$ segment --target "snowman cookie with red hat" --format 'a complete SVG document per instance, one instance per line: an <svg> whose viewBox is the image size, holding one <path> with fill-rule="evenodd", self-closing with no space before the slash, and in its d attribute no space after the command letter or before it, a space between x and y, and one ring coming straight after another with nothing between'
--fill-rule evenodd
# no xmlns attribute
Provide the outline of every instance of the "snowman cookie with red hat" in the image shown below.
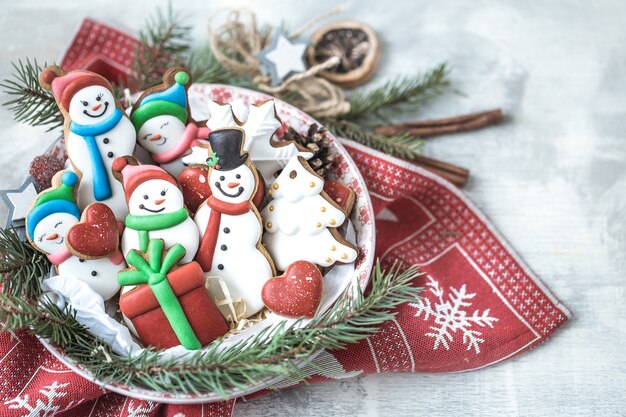
<svg viewBox="0 0 626 417"><path fill-rule="evenodd" d="M112 167L114 176L123 184L124 195L129 209L129 213L125 220L125 229L122 236L122 250L125 256L133 249L143 252L147 251L149 241L153 239L163 239L167 249L178 243L182 244L186 253L178 263L184 264L192 261L196 254L199 242L199 232L187 209L184 204L183 195L177 184L176 180L162 168L154 165L139 165L135 158L128 156L115 159Z"/></svg>
<svg viewBox="0 0 626 417"><path fill-rule="evenodd" d="M74 169L79 173L80 181L78 192L78 204L82 209L92 202L100 202L109 206L118 218L123 219L127 213L122 186L112 177L111 168L116 157L133 154L136 141L136 134L133 125L114 96L112 85L103 77L87 70L77 70L66 73L58 66L50 66L43 70L40 77L40 83L44 89L51 91L65 120L64 134L67 153Z"/></svg>
<svg viewBox="0 0 626 417"><path fill-rule="evenodd" d="M130 118L137 132L137 143L149 152L154 161L175 177L186 167L182 159L193 146L207 144L209 129L205 127L198 127L189 115L187 89L190 84L190 78L186 70L182 68L171 68L163 75L163 83L147 90L143 93L133 107Z"/></svg>

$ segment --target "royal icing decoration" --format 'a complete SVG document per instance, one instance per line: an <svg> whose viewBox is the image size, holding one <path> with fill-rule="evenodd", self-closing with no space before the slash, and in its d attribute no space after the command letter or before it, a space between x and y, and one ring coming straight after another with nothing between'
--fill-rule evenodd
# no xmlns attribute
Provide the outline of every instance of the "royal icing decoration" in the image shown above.
<svg viewBox="0 0 626 417"><path fill-rule="evenodd" d="M80 212L75 200L75 188L78 184L78 176L72 172L61 172L53 180L54 187L41 193L37 198L27 217L27 235L34 247L47 254L49 259L59 274L63 276L80 280L86 283L106 301L120 290L116 277L118 272L125 267L121 253L117 250L119 242L117 223L114 215L108 207L102 204L87 207L83 220L79 224ZM70 245L70 241L76 243L75 247ZM82 254L83 250L90 254Z"/></svg>
<svg viewBox="0 0 626 417"><path fill-rule="evenodd" d="M110 83L100 75L84 70L77 70L65 73L58 66L51 66L43 70L40 78L41 86L53 93L58 106L66 120L65 141L68 156L72 164L82 177L77 195L79 206L83 208L93 202L101 202L107 204L118 218L123 218L127 212L121 187L114 179L111 173L112 162L117 156L132 155L135 145L135 129L115 97Z"/></svg>
<svg viewBox="0 0 626 417"><path fill-rule="evenodd" d="M163 349L180 344L187 349L199 349L230 329L209 297L204 285L205 278L201 269L195 261L176 268L176 264L185 256L185 248L177 243L164 253L164 241L159 239L149 241L146 257L134 250L126 255L131 268L118 274L119 284L124 286L139 285L130 291L123 294L120 300L120 306L123 314L132 320L134 329L145 344Z"/></svg>
<svg viewBox="0 0 626 417"><path fill-rule="evenodd" d="M183 195L174 178L161 168L153 165L138 165L133 157L117 158L113 165L113 170L116 176L123 184L123 188L130 214L125 219L125 228L122 238L122 250L125 256L133 249L143 252L147 250L149 239L163 239L167 248L179 243L185 248L186 252L180 263L187 263L193 260L198 247L199 237L198 230L184 205Z"/></svg>
<svg viewBox="0 0 626 417"><path fill-rule="evenodd" d="M290 265L283 274L282 276L272 278L265 283L262 292L262 297L266 306L273 312L286 317L297 318L303 317L312 318L315 314L320 304L322 298L323 282L323 278L321 273L315 265L306 261L297 261Z"/></svg>
<svg viewBox="0 0 626 417"><path fill-rule="evenodd" d="M243 129L223 129L214 131L209 136L210 145L216 159L209 171L209 183L211 190L211 195L204 204L200 206L194 218L201 235L201 242L196 259L208 276L220 276L226 284L233 300L241 300L245 305L244 317L249 317L263 308L261 292L264 283L274 275L274 268L271 259L261 244L261 233L260 216L251 201L256 191L258 180L256 172L249 160L249 155L242 151L244 136ZM211 286L210 291L215 298L219 297L218 289ZM240 317L229 317L230 313L225 306L223 314L234 321Z"/></svg>
<svg viewBox="0 0 626 417"><path fill-rule="evenodd" d="M190 82L190 78L186 71L180 68L174 68L167 71L163 77L163 83L148 90L142 95L134 106L130 118L137 131L137 143L149 152L153 160L174 176L178 175L185 167L183 160L184 155L193 147L207 141L209 129L197 126L189 117L187 91Z"/></svg>
<svg viewBox="0 0 626 417"><path fill-rule="evenodd" d="M251 160L267 182L271 181L275 172L284 167L288 160L296 154L308 159L312 154L300 148L294 142L280 142L272 140L272 136L282 124L276 114L274 100L269 100L259 105L250 105L248 113L240 112L241 117L248 116L244 121L234 117L233 109L230 104L219 104L209 99L208 104L210 116L207 122L207 127L213 130L230 127L241 128L245 133L245 139L243 151L249 153ZM197 148L193 154L197 159L187 158L187 163L203 163L211 157L210 151L207 147L205 153L201 152L202 148Z"/></svg>
<svg viewBox="0 0 626 417"><path fill-rule="evenodd" d="M267 190L273 198L264 209L262 214L265 230L263 241L279 270L284 270L295 261L304 260L326 267L338 262L347 263L353 262L357 256L357 251L353 245L341 238L336 229L345 221L347 215L323 192L324 180L312 171L302 157L294 156Z"/></svg>

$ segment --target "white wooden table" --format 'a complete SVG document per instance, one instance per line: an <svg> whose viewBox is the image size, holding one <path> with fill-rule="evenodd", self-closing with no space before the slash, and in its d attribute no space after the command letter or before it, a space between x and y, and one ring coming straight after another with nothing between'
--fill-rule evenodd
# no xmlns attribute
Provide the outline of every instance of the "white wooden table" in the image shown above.
<svg viewBox="0 0 626 417"><path fill-rule="evenodd" d="M349 1L343 17L370 22L384 39L382 60L375 83L396 74L408 73L446 60L453 69L452 78L463 93L438 100L422 116L441 116L501 105L510 117L503 125L477 133L434 139L425 147L428 154L472 169L472 177L465 190L549 287L573 310L576 318L544 346L498 366L471 373L442 375L408 374L376 375L338 382L294 388L236 406L237 416L275 415L324 416L363 415L614 415L626 413L626 129L626 3L606 0L531 2L478 0L470 1ZM90 16L128 28L139 28L154 2L111 0L104 2L74 0L52 3L26 0L4 2L0 20L0 78L6 78L11 71L9 61L28 56L51 62L57 60L84 16ZM33 155L40 153L48 140L42 130L15 124L7 110L0 111L1 189L18 185ZM261 21L288 22L293 28L334 6L331 0L285 3L276 0L260 2L233 1L229 4L252 6ZM227 5L226 1L194 1L184 2L198 45L206 39L205 18L211 7Z"/></svg>

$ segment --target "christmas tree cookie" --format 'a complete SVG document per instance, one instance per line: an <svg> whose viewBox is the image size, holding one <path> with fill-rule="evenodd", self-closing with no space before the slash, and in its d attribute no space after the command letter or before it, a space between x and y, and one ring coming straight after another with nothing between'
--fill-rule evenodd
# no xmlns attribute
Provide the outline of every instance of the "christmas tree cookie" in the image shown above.
<svg viewBox="0 0 626 417"><path fill-rule="evenodd" d="M221 277L226 284L233 300L241 300L245 305L244 317L249 317L263 308L261 293L264 283L275 275L273 262L261 244L262 227L259 214L252 202L259 180L255 169L249 160L249 154L242 152L244 137L243 129L230 129L214 130L209 136L213 156L209 162L210 169L208 177L211 195L199 208L194 217L202 238L196 259L208 275ZM212 286L210 290L214 298L219 298L218 288ZM223 310L224 315L230 315L229 311ZM234 321L240 317L229 317Z"/></svg>
<svg viewBox="0 0 626 417"><path fill-rule="evenodd" d="M160 167L152 165L139 165L133 157L120 157L113 163L113 170L117 179L122 183L124 192L130 213L125 220L125 228L122 238L122 250L125 256L134 249L145 253L150 239L163 239L167 248L179 243L185 248L185 255L181 258L181 263L187 263L193 260L197 250L199 239L198 230L190 217L183 200L183 195L174 178Z"/></svg>
<svg viewBox="0 0 626 417"><path fill-rule="evenodd" d="M357 256L356 248L341 237L336 228L342 225L346 218L345 212L323 191L324 180L313 171L302 157L294 156L268 189L272 199L264 209L262 214L265 230L263 242L279 270L286 270L294 261L305 260L320 266L327 267L332 265L336 262L347 263L353 262Z"/></svg>
<svg viewBox="0 0 626 417"><path fill-rule="evenodd" d="M92 202L100 202L108 205L119 219L123 219L128 212L124 199L124 194L121 186L112 176L111 169L114 159L120 156L134 154L136 133L134 127L124 112L119 102L115 99L112 86L104 77L86 70L77 70L66 73L55 65L42 70L40 81L43 88L51 91L65 120L64 131L66 150L73 167L79 173L80 185L78 189L78 204L82 209Z"/></svg>
<svg viewBox="0 0 626 417"><path fill-rule="evenodd" d="M209 130L203 127L198 127L190 117L188 105L187 89L191 83L188 73L183 68L172 68L163 75L163 83L145 91L133 107L130 118L137 131L137 143L151 154L152 159L168 172L175 177L185 168L182 158L192 147L206 142Z"/></svg>

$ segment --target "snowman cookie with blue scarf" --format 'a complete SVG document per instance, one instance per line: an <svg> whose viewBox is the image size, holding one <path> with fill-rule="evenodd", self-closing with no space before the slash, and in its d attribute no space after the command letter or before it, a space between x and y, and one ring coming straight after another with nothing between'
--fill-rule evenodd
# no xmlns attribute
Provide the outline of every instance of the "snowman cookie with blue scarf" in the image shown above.
<svg viewBox="0 0 626 417"><path fill-rule="evenodd" d="M127 266L119 249L119 231L117 222L113 213L105 204L97 203L87 206L82 216L75 199L75 193L79 178L74 172L64 171L57 174L52 181L53 186L38 195L26 218L27 237L34 248L46 254L58 274L71 279L76 279L84 282L105 300L114 296L120 289L116 274Z"/></svg>
<svg viewBox="0 0 626 417"><path fill-rule="evenodd" d="M143 93L133 107L130 118L137 132L137 144L148 151L155 162L176 178L186 166L181 159L190 152L192 147L207 144L209 129L198 125L191 119L188 104L187 90L191 82L188 72L182 68L171 68L163 75L163 83L147 90Z"/></svg>
<svg viewBox="0 0 626 417"><path fill-rule="evenodd" d="M124 112L119 102L115 99L112 86L104 77L86 70L77 70L66 73L58 66L50 66L43 70L40 77L40 83L44 89L51 91L65 120L64 133L66 150L72 165L79 175L80 183L77 195L78 204L81 209L94 202L103 203L110 207L118 219L123 219L127 213L122 187L112 176L111 167L116 157L133 154L136 142L136 134L134 126Z"/></svg>

